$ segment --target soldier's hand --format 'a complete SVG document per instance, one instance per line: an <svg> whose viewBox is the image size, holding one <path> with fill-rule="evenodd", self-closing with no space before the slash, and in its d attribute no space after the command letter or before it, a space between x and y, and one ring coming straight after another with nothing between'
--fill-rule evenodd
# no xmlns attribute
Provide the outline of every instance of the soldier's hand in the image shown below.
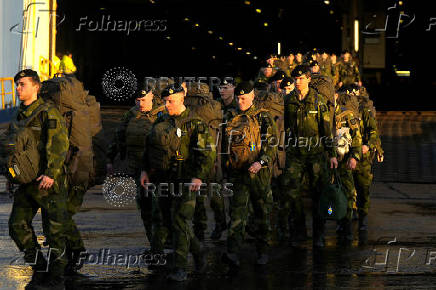
<svg viewBox="0 0 436 290"><path fill-rule="evenodd" d="M362 148L362 154L366 154L369 150L369 147L367 145L363 145Z"/></svg>
<svg viewBox="0 0 436 290"><path fill-rule="evenodd" d="M146 171L141 171L140 182L141 186L147 189L145 184L148 183L150 183L148 175Z"/></svg>
<svg viewBox="0 0 436 290"><path fill-rule="evenodd" d="M190 191L199 191L200 189L200 187L202 183L201 179L196 178L192 178L190 188L189 186Z"/></svg>
<svg viewBox="0 0 436 290"><path fill-rule="evenodd" d="M39 188L40 189L45 189L45 190L50 188L53 184L54 183L54 179L52 179L49 177L44 175L40 175L36 180L36 181L40 181Z"/></svg>
<svg viewBox="0 0 436 290"><path fill-rule="evenodd" d="M330 167L331 169L339 167L338 166L338 162L336 158L337 157L333 157L331 158L330 159Z"/></svg>
<svg viewBox="0 0 436 290"><path fill-rule="evenodd" d="M107 175L112 175L114 172L113 168L113 164L111 163L107 163L106 166Z"/></svg>
<svg viewBox="0 0 436 290"><path fill-rule="evenodd" d="M348 169L353 170L356 168L357 163L356 159L352 158L350 158L347 163L347 165Z"/></svg>
<svg viewBox="0 0 436 290"><path fill-rule="evenodd" d="M384 159L384 155L380 154L377 154L377 159L378 163L382 163Z"/></svg>
<svg viewBox="0 0 436 290"><path fill-rule="evenodd" d="M250 167L248 170L251 174L252 173L256 174L262 167L262 165L258 162L254 162Z"/></svg>

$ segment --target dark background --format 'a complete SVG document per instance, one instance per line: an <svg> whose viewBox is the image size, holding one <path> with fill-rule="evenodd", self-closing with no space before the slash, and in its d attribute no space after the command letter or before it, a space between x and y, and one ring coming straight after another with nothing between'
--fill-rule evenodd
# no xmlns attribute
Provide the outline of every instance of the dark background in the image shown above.
<svg viewBox="0 0 436 290"><path fill-rule="evenodd" d="M71 51L78 70L77 76L84 82L86 87L103 103L108 103L101 90L101 79L106 71L117 66L128 68L135 74L140 84L145 76L217 76L239 76L244 79L253 79L265 60L266 54L277 52L277 41L282 43L282 53L300 50L304 52L313 48L325 48L339 55L342 49L342 17L348 13L350 0L331 0L328 6L320 0L296 1L250 1L250 6L239 0L210 1L116 0L70 1L58 0L58 14L66 16L65 21L57 27L57 50L62 53ZM410 0L404 0L407 13L416 15L416 19L409 27L402 28L399 39L386 39L386 69L382 71L382 83L377 83L370 77L373 71L362 69L364 82L379 109L390 110L436 110L435 92L434 55L434 40L436 28L430 32L425 31L434 10L423 7ZM163 20L167 22L158 29L164 31L131 31L129 36L126 31L90 31L85 27L78 31L81 16L100 23L103 15L110 16L112 20ZM361 2L361 15L387 9L396 1L380 1L370 0ZM398 78L393 69L394 64L399 69L412 71L411 78ZM255 8L261 9L261 13L256 13ZM229 42L235 43L230 47Z"/></svg>

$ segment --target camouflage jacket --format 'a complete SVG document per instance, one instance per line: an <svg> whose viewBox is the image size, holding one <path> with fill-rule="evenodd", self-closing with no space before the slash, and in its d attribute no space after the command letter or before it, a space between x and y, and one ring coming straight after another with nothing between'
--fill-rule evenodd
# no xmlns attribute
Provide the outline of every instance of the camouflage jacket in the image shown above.
<svg viewBox="0 0 436 290"><path fill-rule="evenodd" d="M347 62L342 61L337 64L337 70L339 77L338 82L343 82L343 85L351 84L360 81L360 77L358 65L351 61Z"/></svg>
<svg viewBox="0 0 436 290"><path fill-rule="evenodd" d="M378 133L377 124L375 117L372 112L370 108L361 107L361 118L360 125L362 133L362 145L367 145L373 153L376 149L382 156L384 152L381 146L381 142L380 137Z"/></svg>
<svg viewBox="0 0 436 290"><path fill-rule="evenodd" d="M179 151L181 156L183 156L183 176L177 176L171 172L167 172L165 177L170 180L175 179L198 178L205 181L212 177L210 175L211 170L215 163L216 157L216 148L215 150L213 139L209 132L208 126L199 118L192 113L188 107L187 109L177 116L171 116L166 113L157 118L151 130L156 130L156 125L162 122L169 122L172 124L181 124L180 131L180 144ZM154 168L151 168L146 154L143 154L142 169L148 172L152 172ZM176 155L172 156L175 161ZM145 150L147 151L148 142Z"/></svg>
<svg viewBox="0 0 436 290"><path fill-rule="evenodd" d="M36 140L39 140L37 146L40 153L40 164L42 174L56 180L64 173L64 165L69 147L68 133L66 127L64 119L58 110L53 106L49 105L47 109L40 113L40 117L33 120L30 125L32 127L38 127L42 130L34 130ZM21 102L17 115L17 120L19 121L28 118L34 110L44 103L43 99L39 98L31 104L26 106Z"/></svg>
<svg viewBox="0 0 436 290"><path fill-rule="evenodd" d="M284 105L284 127L286 134L286 141L285 145L287 153L292 154L319 154L327 150L330 157L336 157L336 151L333 145L332 124L329 109L327 105L327 100L320 94L316 92L313 88L309 88L309 91L304 99L300 101L298 98L298 91L294 90L290 94L285 96Z"/></svg>
<svg viewBox="0 0 436 290"><path fill-rule="evenodd" d="M159 115L163 113L164 109L164 106L156 106L154 105L151 111L145 112L141 112L138 106L133 107L123 114L120 125L116 128L114 141L110 144L107 156L107 163L112 163L119 152L121 156L121 160L125 158L126 154L129 155L129 161L135 162L141 159L145 144L146 135L151 129L152 125ZM138 128L142 128L143 128L142 132L139 132Z"/></svg>

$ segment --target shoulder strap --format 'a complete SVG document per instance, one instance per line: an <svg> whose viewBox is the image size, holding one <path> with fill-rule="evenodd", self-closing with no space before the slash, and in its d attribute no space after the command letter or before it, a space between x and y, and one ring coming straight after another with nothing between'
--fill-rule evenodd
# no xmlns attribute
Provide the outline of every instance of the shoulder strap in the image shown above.
<svg viewBox="0 0 436 290"><path fill-rule="evenodd" d="M45 103L43 103L35 109L29 117L25 119L23 123L24 127L28 127L28 126L41 112L46 110L48 107L49 106Z"/></svg>

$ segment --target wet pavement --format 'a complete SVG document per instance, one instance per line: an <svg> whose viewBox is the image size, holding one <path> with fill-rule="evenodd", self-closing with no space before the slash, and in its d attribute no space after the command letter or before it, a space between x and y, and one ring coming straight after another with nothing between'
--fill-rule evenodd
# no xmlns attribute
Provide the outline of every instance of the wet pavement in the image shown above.
<svg viewBox="0 0 436 290"><path fill-rule="evenodd" d="M301 248L293 248L286 244L274 244L270 250L270 263L265 266L255 266L255 252L253 240L247 239L241 260L241 268L238 272L230 271L220 260L221 254L225 249L226 233L222 236L220 241L213 241L209 238L213 228L211 211L208 207L209 220L205 243L208 263L206 274L194 274L192 256L189 261L189 280L183 283L169 282L164 278L172 255L167 251L160 264L150 271L146 265L151 263L141 254L149 247L140 216L135 204L120 208L111 205L103 198L101 185L87 191L82 209L74 218L81 232L87 249L90 254L80 272L87 276L66 280L66 289L209 289L282 289L286 288L315 289L341 288L346 289L430 289L436 287L436 184L401 183L378 180L372 187L372 202L369 221L370 232L368 246L359 246L356 239L349 248L336 245L335 222L327 221L326 248L313 251L310 238ZM30 280L32 272L29 266L24 265L19 252L8 233L8 219L13 200L6 194L0 194L0 289L23 289ZM119 116L125 109L104 111L105 134L110 138ZM33 223L39 242L43 242L40 213L38 213ZM311 237L310 200L306 200L308 232ZM399 151L395 158L403 158ZM118 159L116 166L123 167ZM383 172L377 171L378 176L383 176ZM427 126L425 132L431 132ZM427 162L427 166L436 166Z"/></svg>

